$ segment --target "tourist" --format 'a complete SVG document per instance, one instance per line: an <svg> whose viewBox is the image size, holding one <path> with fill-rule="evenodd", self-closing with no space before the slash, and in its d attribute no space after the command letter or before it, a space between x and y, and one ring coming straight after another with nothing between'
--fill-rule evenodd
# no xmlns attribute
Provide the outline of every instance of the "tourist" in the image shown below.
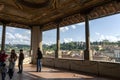
<svg viewBox="0 0 120 80"><path fill-rule="evenodd" d="M0 65L4 64L6 60L8 55L6 54L4 50L0 51Z"/></svg>
<svg viewBox="0 0 120 80"><path fill-rule="evenodd" d="M19 70L18 73L22 73L23 69L23 64L24 56L22 48L20 51L19 57L18 66Z"/></svg>
<svg viewBox="0 0 120 80"><path fill-rule="evenodd" d="M41 72L42 63L41 60L43 56L41 51L40 48L38 48L37 53L37 72Z"/></svg>
<svg viewBox="0 0 120 80"><path fill-rule="evenodd" d="M11 54L9 60L9 70L8 73L11 80L12 78L14 73L15 61L17 60L17 56L14 49L12 51L11 49Z"/></svg>
<svg viewBox="0 0 120 80"><path fill-rule="evenodd" d="M1 67L1 72L2 80L5 80L6 75L7 71L6 64L4 63Z"/></svg>

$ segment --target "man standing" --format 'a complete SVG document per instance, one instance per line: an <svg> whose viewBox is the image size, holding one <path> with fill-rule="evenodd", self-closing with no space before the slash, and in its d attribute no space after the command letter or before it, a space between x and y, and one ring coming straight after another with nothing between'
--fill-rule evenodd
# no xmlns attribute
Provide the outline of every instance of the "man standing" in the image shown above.
<svg viewBox="0 0 120 80"><path fill-rule="evenodd" d="M18 63L18 67L19 69L18 73L22 73L23 69L23 64L24 56L23 51L24 50L20 49L19 59Z"/></svg>
<svg viewBox="0 0 120 80"><path fill-rule="evenodd" d="M40 52L40 48L38 48L37 53L37 72L41 72L41 69L42 65L41 60L43 56L41 50Z"/></svg>

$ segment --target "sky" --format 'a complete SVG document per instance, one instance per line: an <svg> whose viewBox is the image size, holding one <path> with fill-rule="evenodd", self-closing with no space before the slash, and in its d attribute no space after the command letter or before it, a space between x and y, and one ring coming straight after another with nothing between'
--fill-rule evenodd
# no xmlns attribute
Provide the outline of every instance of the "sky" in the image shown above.
<svg viewBox="0 0 120 80"><path fill-rule="evenodd" d="M30 45L30 34L31 34L30 30L27 29L17 28L7 26L6 29L6 38L5 43L8 44L12 44L10 45L15 44L25 44ZM0 25L0 44L1 42L2 28Z"/></svg>
<svg viewBox="0 0 120 80"><path fill-rule="evenodd" d="M114 15L105 17L97 19L91 20L89 21L90 33L90 40L91 42L96 41L101 41L106 39L112 42L115 42L120 40L120 14L116 14ZM63 27L60 28L60 41L61 43L65 42L65 43L73 41L80 41L78 42L82 41L85 42L85 24L83 21L82 23L78 23L76 24L70 25ZM6 32L6 44L25 44L30 45L30 38L31 40L30 36L31 34L30 30L24 29L19 28L7 27ZM52 29L54 30L44 31L43 34L43 44L55 44L56 42L56 29ZM0 44L1 42L1 36L2 32L2 28L0 25Z"/></svg>
<svg viewBox="0 0 120 80"><path fill-rule="evenodd" d="M97 19L91 20L89 21L90 33L90 40L91 42L96 41L102 41L107 39L108 40L112 42L115 42L120 40L120 14L116 14L114 15L105 17ZM85 42L85 23L83 22L84 23L80 23L72 25L67 26L60 28L60 41L61 43L65 42L65 43L73 41L80 41L78 42L82 41ZM43 43L50 44L52 44L56 43L56 29L52 29L54 30L45 31L43 34Z"/></svg>

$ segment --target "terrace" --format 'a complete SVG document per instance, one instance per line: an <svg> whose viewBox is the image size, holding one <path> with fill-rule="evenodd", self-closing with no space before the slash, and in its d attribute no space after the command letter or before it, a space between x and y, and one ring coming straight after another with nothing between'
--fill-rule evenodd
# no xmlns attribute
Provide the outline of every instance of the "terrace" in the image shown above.
<svg viewBox="0 0 120 80"><path fill-rule="evenodd" d="M12 27L17 28L27 29L31 31L31 47L30 49L32 57L31 58L31 62L32 64L36 64L36 53L38 46L44 53L43 43L42 45L43 36L43 32L48 31L55 29L56 31L56 47L54 51L53 50L51 55L51 52L44 54L43 63L44 66L55 68L59 68L61 69L73 71L82 72L89 74L94 74L100 76L105 76L117 78L120 78L119 73L120 75L120 63L118 62L112 62L106 61L110 59L109 57L101 56L101 58L104 58L104 62L102 61L93 60L93 57L91 53L92 51L95 55L95 50L91 49L92 46L95 46L92 48L96 48L96 50L101 50L96 53L99 53L101 51L105 52L103 48L107 49L108 50L112 50L109 52L116 52L115 56L119 58L119 50L114 51L116 46L115 42L113 47L113 42L112 44L111 42L108 47L108 41L104 41L104 44L101 44L101 47L97 46L93 43L91 46L90 41L90 31L89 22L92 20L98 19L107 16L111 16L115 14L119 14L120 10L120 1L118 0L6 0L0 0L0 23L2 26L1 48L3 51L5 48L6 29L8 25ZM85 41L80 43L84 46L84 50L80 50L80 52L75 52L77 54L70 57L71 53L66 52L66 54L64 54L65 51L60 50L60 28L62 28L69 25L80 23L81 23L83 22L85 23L84 28L84 30L79 30L84 32L85 37ZM32 79L37 80L36 78L43 76L48 74L46 73L43 74L44 70L42 73L31 72L36 75L27 74L30 72L26 68L30 69L30 67L26 65L25 70L25 76L23 76L23 79L26 75L27 79L31 78L32 75L34 78L37 74L37 77ZM63 55L70 58L68 59L62 58L62 54ZM96 78L91 78L91 80L98 79L100 78L94 77ZM57 79L59 79L63 76L58 76ZM80 55L81 59L78 58L78 54ZM78 59L73 59L73 56L76 58L77 57ZM67 78L71 78L72 74ZM52 74L52 77L57 75ZM71 46L70 49L74 49ZM64 72L60 74L64 75ZM87 79L87 75L85 79L86 80ZM70 51L72 52L74 53L74 51ZM18 77L21 75L17 75ZM48 73L49 74L52 72ZM80 79L82 78L77 78Z"/></svg>

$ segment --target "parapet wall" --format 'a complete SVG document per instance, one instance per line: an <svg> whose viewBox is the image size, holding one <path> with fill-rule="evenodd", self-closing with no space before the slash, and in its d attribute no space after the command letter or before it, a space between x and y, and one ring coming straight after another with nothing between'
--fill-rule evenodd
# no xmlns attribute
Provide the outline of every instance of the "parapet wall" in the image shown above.
<svg viewBox="0 0 120 80"><path fill-rule="evenodd" d="M119 73L120 75L120 63L116 63L102 62L92 61L78 60L64 59L47 58L44 58L43 61L42 60L44 66L52 67L57 68L65 69L69 70L82 72L95 74L101 76L106 76L120 78Z"/></svg>

